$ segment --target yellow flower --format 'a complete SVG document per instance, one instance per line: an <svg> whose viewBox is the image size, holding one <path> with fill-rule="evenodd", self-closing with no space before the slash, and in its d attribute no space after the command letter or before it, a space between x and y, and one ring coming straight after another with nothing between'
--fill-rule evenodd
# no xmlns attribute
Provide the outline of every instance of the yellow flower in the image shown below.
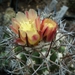
<svg viewBox="0 0 75 75"><path fill-rule="evenodd" d="M39 17L37 16L37 12L35 10L31 9L29 11L25 11L25 14L21 12L19 12L17 13L15 18L13 19L12 20L12 25L10 26L12 30L16 35L17 33L19 38L16 39L16 42L21 45L25 45L27 43L31 45L35 45L36 44L40 41L40 37L39 32L38 34L40 24ZM39 23L37 23L38 21Z"/></svg>
<svg viewBox="0 0 75 75"><path fill-rule="evenodd" d="M54 20L48 19L44 19L42 22L41 31L41 35L45 41L49 41L48 42L53 40L55 36L57 28L57 26L56 22L52 21Z"/></svg>
<svg viewBox="0 0 75 75"><path fill-rule="evenodd" d="M14 41L17 43L21 45L30 44L28 45L33 45L38 44L40 40L43 40L48 41L48 42L53 40L55 36L57 30L57 26L56 22L53 21L53 20L45 18L44 20L40 20L40 18L41 17L37 16L37 12L35 10L31 9L29 11L25 11L25 15L24 13L20 12L17 13L15 18L12 19L12 25L10 27L15 34L18 34L18 38Z"/></svg>

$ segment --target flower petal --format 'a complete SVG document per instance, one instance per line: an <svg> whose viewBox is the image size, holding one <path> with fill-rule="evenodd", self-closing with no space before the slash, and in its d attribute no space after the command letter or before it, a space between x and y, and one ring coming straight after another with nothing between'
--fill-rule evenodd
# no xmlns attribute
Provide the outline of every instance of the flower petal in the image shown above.
<svg viewBox="0 0 75 75"><path fill-rule="evenodd" d="M45 36L47 36L46 41L51 41L53 38L54 33L53 32L51 29L48 34Z"/></svg>
<svg viewBox="0 0 75 75"><path fill-rule="evenodd" d="M28 20L24 13L20 12L18 12L16 16L16 20L21 24L25 24L26 20L27 22Z"/></svg>
<svg viewBox="0 0 75 75"><path fill-rule="evenodd" d="M25 11L25 14L28 19L29 19L28 11Z"/></svg>
<svg viewBox="0 0 75 75"><path fill-rule="evenodd" d="M35 20L36 27L37 31L40 31L41 27L41 22L40 17L37 17Z"/></svg>
<svg viewBox="0 0 75 75"><path fill-rule="evenodd" d="M24 31L20 30L20 37L22 41L26 43L26 33Z"/></svg>
<svg viewBox="0 0 75 75"><path fill-rule="evenodd" d="M14 18L12 18L12 25L14 25L14 24L18 26L19 27L20 27L20 23Z"/></svg>
<svg viewBox="0 0 75 75"><path fill-rule="evenodd" d="M48 28L47 26L44 26L41 31L41 35L43 36L47 36L46 35Z"/></svg>
<svg viewBox="0 0 75 75"><path fill-rule="evenodd" d="M30 9L28 13L29 19L33 21L34 20L37 18L37 13L34 9Z"/></svg>
<svg viewBox="0 0 75 75"><path fill-rule="evenodd" d="M12 25L10 25L10 27L14 33L18 34L18 30L20 26L20 25L14 17L12 20Z"/></svg>
<svg viewBox="0 0 75 75"><path fill-rule="evenodd" d="M18 34L18 27L14 24L15 25L10 25L10 27L15 34Z"/></svg>
<svg viewBox="0 0 75 75"><path fill-rule="evenodd" d="M14 40L14 43L16 43L20 45L25 45L27 43L23 42L20 38L16 38L18 39Z"/></svg>
<svg viewBox="0 0 75 75"><path fill-rule="evenodd" d="M27 35L29 44L33 45L37 43L40 39L40 37L38 33L34 31L34 33L32 32L27 32Z"/></svg>

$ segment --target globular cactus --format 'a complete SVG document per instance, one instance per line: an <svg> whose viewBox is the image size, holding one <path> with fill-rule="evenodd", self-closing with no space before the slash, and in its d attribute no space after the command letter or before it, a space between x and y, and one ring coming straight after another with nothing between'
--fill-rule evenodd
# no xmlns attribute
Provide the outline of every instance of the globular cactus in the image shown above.
<svg viewBox="0 0 75 75"><path fill-rule="evenodd" d="M4 24L5 24L9 23L12 18L15 17L16 13L15 12L12 8L7 8L4 15Z"/></svg>

